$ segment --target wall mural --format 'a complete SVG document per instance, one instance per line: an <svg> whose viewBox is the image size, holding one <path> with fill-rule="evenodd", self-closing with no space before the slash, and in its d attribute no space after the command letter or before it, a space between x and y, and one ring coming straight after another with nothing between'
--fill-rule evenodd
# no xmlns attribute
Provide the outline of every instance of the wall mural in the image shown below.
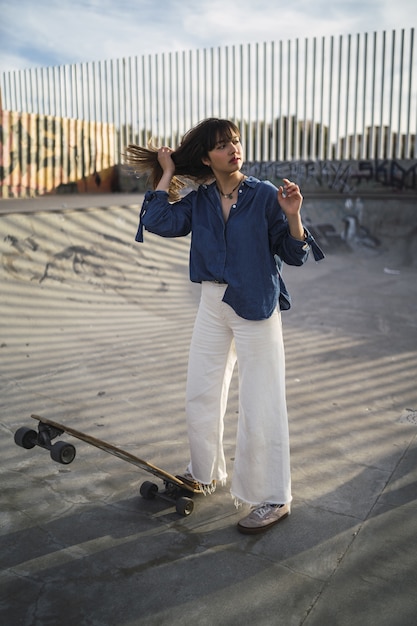
<svg viewBox="0 0 417 626"><path fill-rule="evenodd" d="M0 111L0 197L25 197L36 196L60 190L85 192L97 190L110 192L114 183L114 127L110 125L64 118L6 111Z"/></svg>
<svg viewBox="0 0 417 626"><path fill-rule="evenodd" d="M244 167L245 173L280 184L283 177L296 180L305 189L317 189L323 191L328 190L345 194L352 194L356 192L377 191L382 187L394 190L417 190L417 160L380 159L372 160L367 159L352 161L333 161L329 160L317 161L296 161L253 163L246 163Z"/></svg>

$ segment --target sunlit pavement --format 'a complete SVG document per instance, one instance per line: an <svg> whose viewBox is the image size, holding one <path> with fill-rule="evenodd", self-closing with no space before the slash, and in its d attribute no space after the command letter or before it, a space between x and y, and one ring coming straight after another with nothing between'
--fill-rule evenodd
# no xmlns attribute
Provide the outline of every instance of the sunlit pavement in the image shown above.
<svg viewBox="0 0 417 626"><path fill-rule="evenodd" d="M164 240L146 233L143 246L134 242L140 196L82 198L74 196L22 201L0 201L1 239L1 439L1 573L0 620L6 626L51 624L88 626L196 624L200 625L367 626L415 626L417 611L417 294L416 265L403 267L387 249L334 252L318 265L311 259L304 268L285 268L285 278L293 297L293 310L283 313L292 452L293 515L263 535L248 537L237 533L236 523L246 510L236 511L229 493L230 482L210 497L196 496L194 514L181 518L168 503L141 499L138 486L150 477L131 465L66 436L78 449L72 465L59 465L42 449L25 450L16 446L12 437L19 426L36 426L30 415L35 412L105 439L174 473L184 470L188 456L183 406L188 347L200 289L188 281L188 239ZM233 471L234 441L237 417L237 390L234 383L226 421L225 442L230 476Z"/></svg>

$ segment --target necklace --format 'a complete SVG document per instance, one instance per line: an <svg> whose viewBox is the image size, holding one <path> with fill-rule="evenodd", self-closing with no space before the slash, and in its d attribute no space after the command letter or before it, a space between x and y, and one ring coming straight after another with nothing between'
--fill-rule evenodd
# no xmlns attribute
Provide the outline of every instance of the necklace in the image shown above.
<svg viewBox="0 0 417 626"><path fill-rule="evenodd" d="M230 193L225 194L217 184L217 187L221 195L226 199L232 199L235 191L239 186L241 184L245 177L243 176L235 187L234 187Z"/></svg>

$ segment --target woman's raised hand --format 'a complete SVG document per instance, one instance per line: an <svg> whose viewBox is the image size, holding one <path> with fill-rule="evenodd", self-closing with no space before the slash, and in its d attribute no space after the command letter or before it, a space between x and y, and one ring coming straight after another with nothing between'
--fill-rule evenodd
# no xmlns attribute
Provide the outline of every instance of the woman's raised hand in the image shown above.
<svg viewBox="0 0 417 626"><path fill-rule="evenodd" d="M292 215L293 216L299 213L302 205L303 197L301 193L298 185L292 182L287 179L283 179L284 185L279 187L278 192L278 201L282 209L287 217Z"/></svg>
<svg viewBox="0 0 417 626"><path fill-rule="evenodd" d="M164 173L168 175L173 176L175 172L175 164L171 156L174 151L170 148L165 146L158 149L158 161Z"/></svg>

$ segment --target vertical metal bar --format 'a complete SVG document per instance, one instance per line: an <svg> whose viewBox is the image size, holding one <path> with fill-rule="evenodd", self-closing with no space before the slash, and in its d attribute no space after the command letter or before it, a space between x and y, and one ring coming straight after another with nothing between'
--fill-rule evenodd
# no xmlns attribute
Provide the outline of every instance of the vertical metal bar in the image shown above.
<svg viewBox="0 0 417 626"><path fill-rule="evenodd" d="M294 139L293 156L297 161L300 157L300 140L299 117L299 51L299 40L300 39L296 38L295 43L295 68L294 72L295 86L295 98L294 121L294 128L293 135Z"/></svg>
<svg viewBox="0 0 417 626"><path fill-rule="evenodd" d="M401 142L402 132L402 101L403 83L404 61L404 28L401 31L400 58L399 76L398 99L398 104L397 139L396 141L394 158L398 158L399 159L403 158L403 151L401 148L402 140Z"/></svg>
<svg viewBox="0 0 417 626"><path fill-rule="evenodd" d="M68 66L64 65L62 73L61 97L63 105L62 110L62 117L68 117Z"/></svg>
<svg viewBox="0 0 417 626"><path fill-rule="evenodd" d="M194 60L192 50L189 50L189 69L188 73L189 81L188 88L189 92L190 110L190 125L194 125L196 121L195 108L194 103L197 90L193 90L193 85L198 84L198 77L194 80L193 76Z"/></svg>
<svg viewBox="0 0 417 626"><path fill-rule="evenodd" d="M367 85L367 65L368 61L367 57L368 49L368 35L366 32L364 35L363 68L362 90L362 128L361 132L362 138L360 144L359 158L364 160L365 156L365 148L367 143L366 120L366 107Z"/></svg>
<svg viewBox="0 0 417 626"><path fill-rule="evenodd" d="M149 108L148 110L149 116L149 127L150 137L152 137L153 142L157 142L157 138L155 130L156 128L156 123L155 121L157 114L155 110L157 105L154 95L154 67L152 61L152 56L150 53L148 56L148 65L147 84Z"/></svg>
<svg viewBox="0 0 417 626"><path fill-rule="evenodd" d="M417 158L417 107L415 107L415 112L416 118L415 116L414 137L414 144L412 148L413 152L412 156L413 158ZM413 57L413 46L412 49L410 53L410 59L414 58ZM411 67L414 67L414 64L411 60ZM414 29L412 30L413 36L413 41L414 39ZM410 75L410 82L412 77ZM411 90L410 88L410 92L411 94ZM414 103L415 105L415 100ZM411 123L411 118L410 121Z"/></svg>
<svg viewBox="0 0 417 626"><path fill-rule="evenodd" d="M46 95L45 80L45 76L46 68L42 67L40 68L41 86L41 109L42 115L46 115L47 113L47 102ZM17 95L16 97L16 109L17 107Z"/></svg>
<svg viewBox="0 0 417 626"><path fill-rule="evenodd" d="M119 163L121 153L125 144L128 131L127 106L127 92L126 85L127 87L126 74L126 58L124 57L118 60L118 102L119 132L120 139L116 157L116 163Z"/></svg>
<svg viewBox="0 0 417 626"><path fill-rule="evenodd" d="M85 81L84 85L85 91L86 107L85 111L84 120L90 122L92 121L91 102L91 93L90 88L91 90L90 79L90 63L86 62L84 67L85 71Z"/></svg>
<svg viewBox="0 0 417 626"><path fill-rule="evenodd" d="M4 72L0 73L0 111L7 110L8 110L8 108L6 102L7 95L7 91L5 83L5 78L6 74Z"/></svg>
<svg viewBox="0 0 417 626"><path fill-rule="evenodd" d="M210 86L210 88L208 96L209 96L207 104L208 109L206 114L209 116L214 116L214 103L215 97L214 92L215 88L214 81L214 50L211 46L209 53L210 52L208 59L208 69L207 71L209 79L208 81Z"/></svg>
<svg viewBox="0 0 417 626"><path fill-rule="evenodd" d="M35 107L35 113L39 115L41 114L40 96L39 93L39 68L35 68L34 77L34 90L36 102Z"/></svg>
<svg viewBox="0 0 417 626"><path fill-rule="evenodd" d="M25 69L23 72L25 88L25 104L24 104L26 112L30 113L30 104L28 90L28 71Z"/></svg>
<svg viewBox="0 0 417 626"><path fill-rule="evenodd" d="M244 58L243 45L241 44L239 45L240 59L240 96L239 101L240 105L239 110L240 108L240 128L242 143L244 147L245 155L246 160L247 158L247 140L246 142L247 135L246 130L246 126L244 122L244 104L243 100L244 88Z"/></svg>
<svg viewBox="0 0 417 626"><path fill-rule="evenodd" d="M122 135L121 148L118 157L118 163L120 163L120 156L123 151L125 146L129 143L129 139L131 128L129 113L130 88L131 82L129 72L129 57L124 57L121 61L121 96L123 108L123 125L124 131Z"/></svg>
<svg viewBox="0 0 417 626"><path fill-rule="evenodd" d="M379 129L377 141L377 149L376 147L377 158L383 158L385 154L385 140L384 117L384 106L385 100L384 96L385 88L385 66L386 44L386 34L383 30L382 48L381 53L382 64L381 69L380 96L380 110Z"/></svg>
<svg viewBox="0 0 417 626"><path fill-rule="evenodd" d="M318 156L316 150L316 118L315 114L316 106L316 72L317 50L317 41L315 37L313 39L312 71L312 96L311 100L312 104L311 115L310 148L310 159L316 160Z"/></svg>
<svg viewBox="0 0 417 626"><path fill-rule="evenodd" d="M223 104L222 99L223 95L224 75L224 69L222 60L221 47L217 47L217 65L218 69L217 73L218 77L218 100L217 113L219 117L222 117L222 112Z"/></svg>
<svg viewBox="0 0 417 626"><path fill-rule="evenodd" d="M196 53L196 110L196 117L197 121L201 121L201 75L202 77L201 70L201 64L200 51L201 50L197 49L195 55Z"/></svg>
<svg viewBox="0 0 417 626"><path fill-rule="evenodd" d="M154 84L155 96L155 111L156 117L155 121L156 135L158 139L158 145L160 145L161 132L160 129L160 108L161 104L159 79L160 75L159 68L159 57L156 53L154 56L154 62L155 72L153 84Z"/></svg>
<svg viewBox="0 0 417 626"><path fill-rule="evenodd" d="M275 98L276 85L275 74L275 43L273 40L271 43L271 79L270 83L271 95L271 137L270 150L268 160L276 160L276 141L277 137L276 130L276 121Z"/></svg>
<svg viewBox="0 0 417 626"><path fill-rule="evenodd" d="M59 88L60 88L60 66L56 66L52 68L53 78L53 86L54 108L54 115L57 117L62 117L61 110L61 104Z"/></svg>
<svg viewBox="0 0 417 626"><path fill-rule="evenodd" d="M288 56L287 61L287 98L286 121L286 130L285 153L285 159L287 160L292 158L292 129L291 108L291 102L290 98L291 94L292 75L292 67L291 44L291 40L288 40L287 45L287 52Z"/></svg>
<svg viewBox="0 0 417 626"><path fill-rule="evenodd" d="M338 76L337 91L336 118L335 135L336 144L335 157L336 160L340 160L342 155L341 154L340 129L340 110L341 104L342 72L342 63L343 41L343 37L339 35L338 65L337 72Z"/></svg>
<svg viewBox="0 0 417 626"><path fill-rule="evenodd" d="M306 161L307 158L307 132L308 134L307 125L307 99L308 71L308 40L306 37L304 40L304 68L303 91L303 114L302 131L302 139L301 158Z"/></svg>
<svg viewBox="0 0 417 626"><path fill-rule="evenodd" d="M18 73L19 91L18 89L19 95L18 111L23 112L24 109L23 104L23 97L22 78L22 73L20 70Z"/></svg>
<svg viewBox="0 0 417 626"><path fill-rule="evenodd" d="M259 121L260 103L259 103L261 87L260 84L259 61L259 45L258 42L255 46L255 89L255 111L254 130L255 134L254 139L254 160L256 161L261 160L260 149L260 142Z"/></svg>
<svg viewBox="0 0 417 626"><path fill-rule="evenodd" d="M79 71L79 80L80 84L79 93L79 99L80 107L79 118L84 121L86 117L85 112L85 93L84 78L85 64L83 63L77 64Z"/></svg>
<svg viewBox="0 0 417 626"><path fill-rule="evenodd" d="M135 117L135 121L136 133L133 139L133 143L144 145L144 141L141 137L141 112L142 108L140 100L140 96L139 85L140 82L139 77L139 61L138 56L135 56L135 109L134 113Z"/></svg>
<svg viewBox="0 0 417 626"><path fill-rule="evenodd" d="M282 41L279 41L279 62L278 60L279 73L278 90L279 88L278 109L278 141L277 160L283 160L284 145L283 128L283 108L282 104L283 100L283 46Z"/></svg>
<svg viewBox="0 0 417 626"><path fill-rule="evenodd" d="M109 152L111 163L115 162L114 161L114 152L116 144L117 134L118 134L115 117L115 86L114 65L114 61L110 59L108 66L108 91L109 89L108 98L108 110L109 116L108 120L109 124Z"/></svg>
<svg viewBox="0 0 417 626"><path fill-rule="evenodd" d="M55 105L52 101L53 83L53 76L52 71L53 71L51 67L47 67L46 70L47 89L48 111L48 115L56 115L55 106Z"/></svg>
<svg viewBox="0 0 417 626"><path fill-rule="evenodd" d="M247 46L247 88L246 92L248 97L247 101L248 111L247 134L248 157L250 161L254 161L253 139L252 116L252 95L253 91L251 83L252 69L252 45L249 43Z"/></svg>
<svg viewBox="0 0 417 626"><path fill-rule="evenodd" d="M348 35L347 59L346 74L346 102L345 119L344 136L344 140L343 159L351 158L351 155L349 143L349 121L350 99L350 72L351 50L351 35Z"/></svg>
<svg viewBox="0 0 417 626"><path fill-rule="evenodd" d="M130 122L130 130L129 139L128 143L135 143L135 138L137 135L137 116L136 93L136 57L129 56L128 61L128 77L129 99L129 104L128 111Z"/></svg>
<svg viewBox="0 0 417 626"><path fill-rule="evenodd" d="M223 98L224 106L221 117L228 118L230 117L229 110L229 99L232 100L233 98L233 89L230 89L229 67L228 63L229 55L228 50L228 46L225 46L224 49L224 85L226 85L226 89L223 89L224 93L224 100Z"/></svg>
<svg viewBox="0 0 417 626"><path fill-rule="evenodd" d="M169 122L170 132L168 144L170 146L175 147L174 134L174 107L175 103L173 89L173 73L172 54L171 51L168 55L168 77L169 99L170 103L169 110Z"/></svg>
<svg viewBox="0 0 417 626"><path fill-rule="evenodd" d="M325 159L332 159L332 132L333 110L332 104L333 102L333 71L334 49L334 39L332 35L330 38L330 43L329 62L330 64L328 76L329 83L328 88L328 118L327 139L325 153Z"/></svg>
<svg viewBox="0 0 417 626"><path fill-rule="evenodd" d="M102 107L102 116L103 116L102 120L108 127L110 122L109 113L109 91L108 89L110 80L109 75L109 64L107 60L106 60L102 69L102 75L104 78L103 91L104 89L104 99Z"/></svg>
<svg viewBox="0 0 417 626"><path fill-rule="evenodd" d="M376 89L376 61L377 39L377 35L374 31L372 54L372 61L371 94L371 114L370 125L369 148L366 157L372 159L376 157L375 148L375 113L376 101L375 97Z"/></svg>
<svg viewBox="0 0 417 626"><path fill-rule="evenodd" d="M162 106L162 118L161 122L162 130L161 132L162 136L162 141L163 145L167 145L167 136L166 113L166 82L165 84L166 78L165 57L165 53L161 53L161 82L162 100L161 104Z"/></svg>
<svg viewBox="0 0 417 626"><path fill-rule="evenodd" d="M18 80L19 72L14 70L13 75L14 95L14 99L15 103L14 110L15 112L19 112L19 102L18 89L18 85L19 81ZM43 72L42 75L43 77Z"/></svg>
<svg viewBox="0 0 417 626"><path fill-rule="evenodd" d="M324 158L324 97L324 74L325 52L325 38L322 36L321 57L320 86L320 94L319 101L320 105L319 112L319 133L318 154L320 160Z"/></svg>
<svg viewBox="0 0 417 626"><path fill-rule="evenodd" d="M358 100L359 78L359 67L360 45L360 34L357 34L356 43L356 60L355 83L354 96L353 119L353 140L352 159L358 159L357 148L357 140L358 112Z"/></svg>
<svg viewBox="0 0 417 626"><path fill-rule="evenodd" d="M170 132L169 145L174 148L176 147L174 121L174 113L175 109L178 105L175 96L175 92L174 88L175 82L174 71L174 67L172 55L172 51L169 54L169 66L168 70L169 74L169 100L170 104L169 113L169 118Z"/></svg>
<svg viewBox="0 0 417 626"><path fill-rule="evenodd" d="M175 54L175 79L176 77L175 83L176 91L177 113L177 129L176 127L177 142L179 142L180 134L180 114L179 91L179 54L177 51Z"/></svg>
<svg viewBox="0 0 417 626"><path fill-rule="evenodd" d="M188 128L187 109L186 102L187 104L186 91L186 55L184 50L182 53L182 85L183 89L182 90L183 112L182 135Z"/></svg>
<svg viewBox="0 0 417 626"><path fill-rule="evenodd" d="M412 28L410 32L410 41L409 60L408 83L408 91L407 114L406 129L405 152L405 158L407 159L411 158L411 135L410 131L411 121L411 110L412 92L412 88L413 58L414 36L414 28Z"/></svg>
<svg viewBox="0 0 417 626"><path fill-rule="evenodd" d="M75 64L72 64L72 90L73 94L72 98L73 104L73 109L71 113L71 117L78 119L78 87L77 72L77 68Z"/></svg>
<svg viewBox="0 0 417 626"><path fill-rule="evenodd" d="M114 154L113 159L116 164L118 160L118 155L120 151L121 140L122 134L122 111L120 99L121 90L120 83L120 59L116 59L114 63L115 76L114 85L114 96L115 106L113 110L114 122L115 126L116 140L114 144Z"/></svg>
<svg viewBox="0 0 417 626"><path fill-rule="evenodd" d="M264 69L263 76L263 121L263 149L261 157L263 161L269 161L269 138L270 120L272 116L268 116L267 107L267 93L269 93L270 86L268 85L268 81L267 70L269 65L267 59L271 57L267 53L267 45L268 44L264 43L263 50L263 65Z"/></svg>
<svg viewBox="0 0 417 626"><path fill-rule="evenodd" d="M148 126L147 105L146 82L146 68L145 55L143 55L142 58L142 104L143 118L144 136L146 139L144 143L147 143L149 138L148 131Z"/></svg>
<svg viewBox="0 0 417 626"><path fill-rule="evenodd" d="M30 84L31 104L31 112L34 113L35 113L35 100L33 80L33 69L29 69Z"/></svg>
<svg viewBox="0 0 417 626"><path fill-rule="evenodd" d="M203 68L202 74L203 76L203 89L202 98L203 102L202 107L202 115L205 119L207 116L207 89L208 83L207 60L207 51L206 47L203 51L203 60L202 58Z"/></svg>
<svg viewBox="0 0 417 626"><path fill-rule="evenodd" d="M96 133L97 149L96 166L98 171L100 171L107 167L107 160L105 160L106 150L107 145L105 139L105 130L108 126L104 114L106 99L106 94L104 93L103 80L103 64L100 60L97 64L97 75L96 82L98 94L98 97L96 101L97 108L96 109Z"/></svg>
<svg viewBox="0 0 417 626"><path fill-rule="evenodd" d="M90 99L91 97L91 110L90 119L95 122L97 122L97 96L98 90L97 81L96 64L93 60L93 62L89 64L91 79L90 85L89 86L89 90L91 90Z"/></svg>
<svg viewBox="0 0 417 626"><path fill-rule="evenodd" d="M391 54L391 70L390 74L389 97L389 114L388 127L387 150L387 158L393 158L393 139L392 135L393 131L392 125L393 113L393 103L394 81L395 55L395 31L392 31Z"/></svg>

